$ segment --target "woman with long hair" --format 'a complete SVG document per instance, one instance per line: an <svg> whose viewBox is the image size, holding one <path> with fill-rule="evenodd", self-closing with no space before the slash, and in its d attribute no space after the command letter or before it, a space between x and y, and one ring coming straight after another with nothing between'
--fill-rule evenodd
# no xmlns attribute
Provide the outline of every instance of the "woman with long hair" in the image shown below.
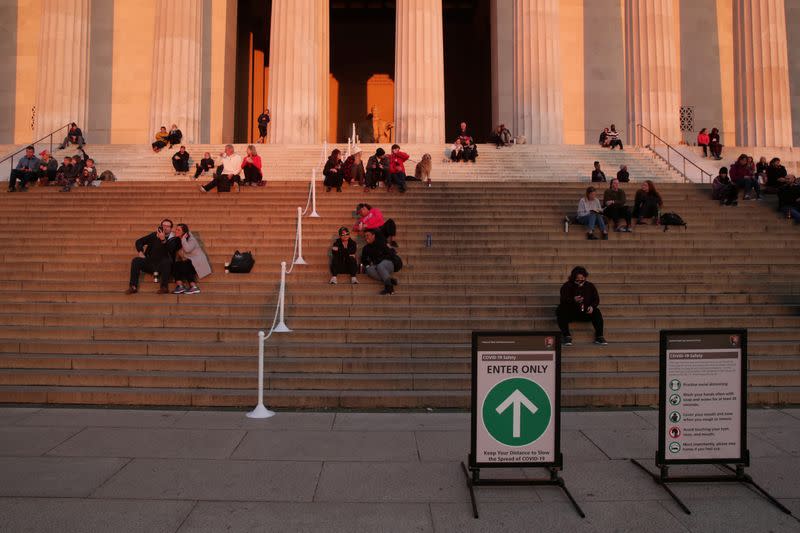
<svg viewBox="0 0 800 533"><path fill-rule="evenodd" d="M594 234L595 225L600 227L603 241L608 239L608 230L605 221L600 201L597 197L597 193L595 187L588 187L585 192L585 196L579 200L577 211L577 219L579 223L587 227L587 239L592 240L598 239Z"/></svg>
<svg viewBox="0 0 800 533"><path fill-rule="evenodd" d="M174 228L174 236L180 239L181 247L177 252L173 270L173 276L177 284L173 294L196 294L200 292L197 281L211 274L211 268L206 255L195 237L190 233L189 228L186 224L180 223Z"/></svg>
<svg viewBox="0 0 800 533"><path fill-rule="evenodd" d="M248 145L246 151L246 155L243 160L242 167L244 175L244 179L245 185L260 185L264 184L262 170L262 159L258 154L255 145Z"/></svg>
<svg viewBox="0 0 800 533"><path fill-rule="evenodd" d="M636 193L634 205L633 216L637 218L637 224L645 224L644 219L652 219L652 224L657 224L659 211L663 206L663 201L660 194L651 180L646 180L642 185L639 191Z"/></svg>
<svg viewBox="0 0 800 533"><path fill-rule="evenodd" d="M330 192L332 188L336 187L337 193L342 191L343 178L341 170L342 170L342 162L340 156L341 153L339 149L334 149L328 159L323 170L323 175L325 176L324 183L326 188L326 192Z"/></svg>
<svg viewBox="0 0 800 533"><path fill-rule="evenodd" d="M415 179L420 181L424 181L427 183L427 187L431 187L431 180L430 176L432 168L432 158L429 153L425 153L417 164L415 168Z"/></svg>

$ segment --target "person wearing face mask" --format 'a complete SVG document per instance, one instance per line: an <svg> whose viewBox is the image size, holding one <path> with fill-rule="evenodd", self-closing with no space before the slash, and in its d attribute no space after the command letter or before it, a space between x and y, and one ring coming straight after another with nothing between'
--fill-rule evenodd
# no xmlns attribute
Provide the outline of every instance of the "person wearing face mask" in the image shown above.
<svg viewBox="0 0 800 533"><path fill-rule="evenodd" d="M560 292L560 302L556 310L556 316L559 328L562 334L562 341L564 346L572 346L572 339L569 327L570 322L591 322L595 332L595 344L602 345L608 344L603 335L604 324L602 315L598 307L600 302L598 291L594 285L587 280L589 273L583 266L577 266L572 269L568 280L562 286Z"/></svg>
<svg viewBox="0 0 800 533"><path fill-rule="evenodd" d="M351 284L358 284L357 275L359 267L358 261L356 256L357 248L355 241L350 238L350 231L343 226L338 229L338 237L331 247L330 271L332 276L329 283L333 285L337 284L337 276L340 274L349 274L351 278Z"/></svg>

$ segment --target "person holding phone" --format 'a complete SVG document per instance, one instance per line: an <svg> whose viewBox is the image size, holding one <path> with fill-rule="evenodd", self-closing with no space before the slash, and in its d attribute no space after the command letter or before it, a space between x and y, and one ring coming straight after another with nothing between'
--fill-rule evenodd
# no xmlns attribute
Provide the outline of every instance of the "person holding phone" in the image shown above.
<svg viewBox="0 0 800 533"><path fill-rule="evenodd" d="M587 280L589 274L585 267L577 266L572 269L568 280L562 286L560 290L560 302L556 310L557 323L562 334L563 346L572 346L572 339L569 324L576 321L592 323L595 331L595 344L602 345L608 344L604 337L604 324L602 315L598 307L600 303L599 293L594 285Z"/></svg>
<svg viewBox="0 0 800 533"><path fill-rule="evenodd" d="M163 219L155 231L142 237L134 243L138 254L131 261L129 288L124 292L128 295L138 293L139 278L142 271L155 274L157 272L159 276L160 287L156 293L165 294L169 293L168 286L176 253L181 246L181 240L172 234L173 222L169 219Z"/></svg>

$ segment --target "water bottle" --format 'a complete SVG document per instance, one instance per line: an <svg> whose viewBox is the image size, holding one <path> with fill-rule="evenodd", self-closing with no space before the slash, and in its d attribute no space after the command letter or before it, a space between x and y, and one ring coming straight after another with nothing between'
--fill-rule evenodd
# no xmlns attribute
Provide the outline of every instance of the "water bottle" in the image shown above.
<svg viewBox="0 0 800 533"><path fill-rule="evenodd" d="M432 245L432 235L431 233L427 233L426 235L425 246L426 248L430 248Z"/></svg>
<svg viewBox="0 0 800 533"><path fill-rule="evenodd" d="M569 218L567 217L565 217L564 226L564 232L567 233L569 232Z"/></svg>

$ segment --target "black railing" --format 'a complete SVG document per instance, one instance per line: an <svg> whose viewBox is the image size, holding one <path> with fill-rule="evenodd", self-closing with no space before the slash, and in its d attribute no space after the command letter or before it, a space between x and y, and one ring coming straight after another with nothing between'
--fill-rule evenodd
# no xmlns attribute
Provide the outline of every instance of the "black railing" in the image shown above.
<svg viewBox="0 0 800 533"><path fill-rule="evenodd" d="M42 142L42 141L49 140L50 149L49 151L52 156L53 150L53 136L59 132L63 130L68 129L71 124L71 122L53 131L48 134L11 154L0 159L0 165L10 159L10 166L13 170L14 166L14 157L21 153L25 151L27 146L34 146Z"/></svg>
<svg viewBox="0 0 800 533"><path fill-rule="evenodd" d="M642 124L637 124L637 145L645 147L649 149L656 155L665 161L668 166L683 176L685 182L690 181L687 174L687 163L699 171L700 179L700 183L706 183L705 178L708 175L708 182L712 182L712 175L700 167L671 145ZM666 149L666 159L655 150L655 141L663 144ZM645 134L649 135L650 142L646 143L643 141Z"/></svg>

